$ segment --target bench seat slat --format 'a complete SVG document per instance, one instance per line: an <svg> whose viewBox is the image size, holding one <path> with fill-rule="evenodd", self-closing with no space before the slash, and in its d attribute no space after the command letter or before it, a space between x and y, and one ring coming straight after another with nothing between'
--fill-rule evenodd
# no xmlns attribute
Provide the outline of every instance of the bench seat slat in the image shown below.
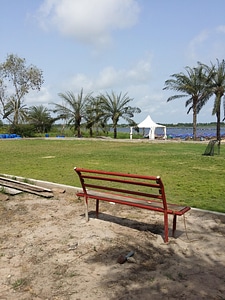
<svg viewBox="0 0 225 300"><path fill-rule="evenodd" d="M190 207L176 204L167 203L165 191L163 183L159 176L152 176L132 174L128 174L116 172L110 172L99 170L91 170L83 168L77 168L73 168L79 177L82 189L77 192L76 195L84 198L85 208L86 208L85 213L86 219L88 222L88 200L92 199L96 200L96 215L98 218L99 208L99 201L113 202L119 204L131 206L163 213L164 215L164 241L168 243L168 235L169 231L168 226L168 216L169 214L173 215L173 220L172 235L174 236L176 228L176 222L177 216L181 216L191 209Z"/></svg>
<svg viewBox="0 0 225 300"><path fill-rule="evenodd" d="M81 197L85 197L87 195L88 198L104 201L111 202L113 202L125 205L134 206L146 209L153 210L161 212L165 212L161 201L153 201L155 200L148 201L145 199L139 199L113 194L105 193L94 191L89 190L87 194L86 195L83 191L77 193L77 196ZM172 214L181 215L186 212L187 207L167 203L167 210L168 214Z"/></svg>

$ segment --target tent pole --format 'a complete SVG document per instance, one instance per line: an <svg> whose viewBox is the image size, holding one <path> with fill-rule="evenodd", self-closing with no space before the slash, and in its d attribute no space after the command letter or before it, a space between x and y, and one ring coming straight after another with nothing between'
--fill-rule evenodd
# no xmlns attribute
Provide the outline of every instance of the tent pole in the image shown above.
<svg viewBox="0 0 225 300"><path fill-rule="evenodd" d="M132 140L133 131L133 127L130 127L130 139Z"/></svg>

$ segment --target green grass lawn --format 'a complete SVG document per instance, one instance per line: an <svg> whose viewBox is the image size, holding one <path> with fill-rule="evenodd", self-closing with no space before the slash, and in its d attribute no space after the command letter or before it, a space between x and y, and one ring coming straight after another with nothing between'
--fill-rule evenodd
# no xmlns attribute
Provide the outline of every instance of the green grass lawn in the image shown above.
<svg viewBox="0 0 225 300"><path fill-rule="evenodd" d="M202 156L206 147L205 143L184 142L180 143L175 142L153 143L138 141L115 141L75 139L74 140L60 139L53 140L49 139L21 139L19 140L0 140L0 154L1 166L0 173L23 177L49 181L69 185L80 186L78 178L73 169L75 166L96 169L161 176L164 183L168 202L177 203L181 203L203 209L225 212L225 198L224 194L225 180L225 144L221 145L220 155L208 156Z"/></svg>

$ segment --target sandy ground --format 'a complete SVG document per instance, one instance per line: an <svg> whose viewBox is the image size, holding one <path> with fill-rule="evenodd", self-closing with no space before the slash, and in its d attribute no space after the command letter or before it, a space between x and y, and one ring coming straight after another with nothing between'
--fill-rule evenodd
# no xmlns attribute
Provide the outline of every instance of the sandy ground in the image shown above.
<svg viewBox="0 0 225 300"><path fill-rule="evenodd" d="M75 193L54 188L54 198L47 199L25 193L21 195L13 196L0 195L0 300L44 300L127 299L225 299L225 215L214 214L193 210L187 213L185 217L178 217L176 238L169 237L169 243L165 244L162 237L163 229L163 215L143 210L104 203L100 203L101 214L99 219L95 219L94 205L90 205L90 221L85 223L83 202L75 197ZM125 255L132 250L134 254L130 262L120 264L116 261L120 255Z"/></svg>

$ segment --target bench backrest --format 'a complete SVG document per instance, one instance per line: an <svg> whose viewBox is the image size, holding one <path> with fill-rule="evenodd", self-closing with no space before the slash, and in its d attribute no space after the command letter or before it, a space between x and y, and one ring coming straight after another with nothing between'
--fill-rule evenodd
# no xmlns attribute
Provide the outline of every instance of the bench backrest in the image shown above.
<svg viewBox="0 0 225 300"><path fill-rule="evenodd" d="M159 176L150 176L144 175L130 174L115 172L110 172L99 170L92 170L83 168L79 168L75 167L74 169L78 175L85 195L88 189L102 192L106 192L111 193L116 195L120 195L129 196L135 199L139 199L147 201L153 201L162 202L162 207L167 210L166 197L163 182Z"/></svg>

